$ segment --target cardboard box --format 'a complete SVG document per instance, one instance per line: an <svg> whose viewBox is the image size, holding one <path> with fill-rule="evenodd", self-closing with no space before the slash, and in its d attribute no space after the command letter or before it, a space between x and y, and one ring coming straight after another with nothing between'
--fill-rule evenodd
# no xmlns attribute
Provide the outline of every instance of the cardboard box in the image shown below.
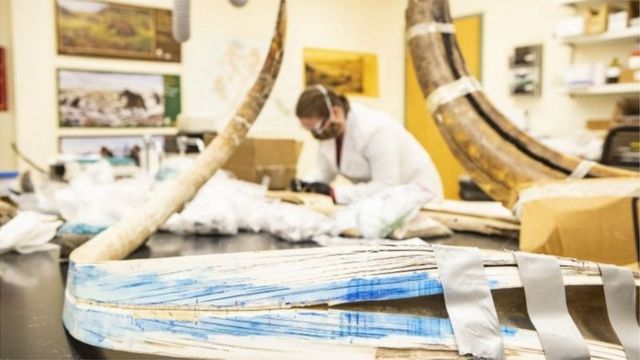
<svg viewBox="0 0 640 360"><path fill-rule="evenodd" d="M612 127L616 125L618 123L613 119L589 119L586 123L586 128L590 130L608 130Z"/></svg>
<svg viewBox="0 0 640 360"><path fill-rule="evenodd" d="M256 183L269 182L269 189L275 190L279 190L287 188L292 178L296 176L298 158L302 149L302 142L292 139L272 139L246 138L240 145L234 154L223 168L234 173L239 179Z"/></svg>
<svg viewBox="0 0 640 360"><path fill-rule="evenodd" d="M640 82L640 69L634 69L622 68L621 71L619 78L619 83L625 83Z"/></svg>
<svg viewBox="0 0 640 360"><path fill-rule="evenodd" d="M597 34L607 31L607 23L609 12L609 4L602 4L596 8L588 7L584 9L582 14L585 19L585 33L590 35Z"/></svg>
<svg viewBox="0 0 640 360"><path fill-rule="evenodd" d="M518 210L521 222L520 247L522 251L541 253L633 267L637 270L639 254L638 249L639 224L640 220L638 210L640 206L638 195L640 191L640 180L636 178L614 178L553 182L537 184L521 189Z"/></svg>

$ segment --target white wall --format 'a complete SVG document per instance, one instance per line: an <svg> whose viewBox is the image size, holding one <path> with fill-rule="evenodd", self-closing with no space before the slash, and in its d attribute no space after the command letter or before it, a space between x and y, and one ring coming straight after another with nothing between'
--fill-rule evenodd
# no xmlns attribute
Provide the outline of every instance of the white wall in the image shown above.
<svg viewBox="0 0 640 360"><path fill-rule="evenodd" d="M303 89L303 48L310 47L374 53L378 55L380 97L376 98L352 98L390 113L400 121L404 119L404 0L288 0L288 23L283 64L271 98L253 128L252 134L260 136L291 136L306 140L299 167L302 174L311 167L315 159L316 143L299 125L293 113L297 97ZM192 37L184 48L184 108L186 113L200 114L207 110L206 98L195 102L205 89L199 87L196 78L203 73L194 59L204 56L203 52L211 52L226 39L234 35L259 40L266 45L272 35L279 1L271 0L250 0L244 8L234 8L228 1L192 0Z"/></svg>
<svg viewBox="0 0 640 360"><path fill-rule="evenodd" d="M185 113L201 114L203 109L207 109L207 96L197 84L203 82L201 66L196 59L214 51L220 40L233 35L248 37L267 44L273 32L278 0L250 0L245 7L235 8L226 0L192 0L192 37L183 47L183 64L176 64L56 55L54 0L11 0L12 40L16 44L13 59L14 64L16 139L22 150L36 162L46 164L48 158L57 152L56 68L69 68L182 74L182 108ZM302 89L302 47L313 47L354 51L373 52L378 55L380 97L373 99L357 99L388 112L403 120L404 78L404 0L288 0L288 27L284 62L272 96L282 104L268 103L253 132L260 135L305 137L309 142L302 156L301 171L307 170L315 157L314 143L299 127L291 113L298 95ZM118 0L118 2L163 7L171 7L171 0Z"/></svg>
<svg viewBox="0 0 640 360"><path fill-rule="evenodd" d="M562 6L551 0L519 0L515 1L501 0L450 0L453 17L482 13L483 17L482 80L486 93L499 109L519 108L528 110L530 130L534 133L543 135L568 136L583 128L587 119L611 117L616 97L570 97L565 94L561 74L571 62L571 47L562 44L552 36L557 20L576 14L572 7ZM541 97L512 96L509 93L509 82L508 60L515 46L543 44L543 85ZM633 48L628 44L614 44L612 45L576 48L574 55L576 62L587 62L604 61L607 65L612 57L617 56L622 60L627 58Z"/></svg>
<svg viewBox="0 0 640 360"><path fill-rule="evenodd" d="M5 70L7 78L7 85L9 105L8 111L0 112L0 171L5 170L14 170L16 166L16 162L15 157L9 145L15 141L13 98L14 97L12 83L12 70L11 53L13 49L11 42L11 28L9 2L5 0L0 0L0 46L5 47L5 56L7 61Z"/></svg>
<svg viewBox="0 0 640 360"><path fill-rule="evenodd" d="M0 42L10 33L10 43L14 44L10 59L13 63L13 111L0 116L15 120L15 139L26 154L42 165L57 151L56 68L68 68L182 74L183 113L201 115L209 108L207 95L200 84L209 80L203 77L201 58L214 53L223 40L233 36L245 37L266 45L272 33L278 0L250 0L244 8L235 8L226 0L192 0L192 37L183 47L183 63L175 64L84 57L58 56L56 52L54 0L0 0L2 16L11 15L11 32L6 29L8 22L2 20ZM614 99L608 98L572 98L562 94L561 72L571 62L571 49L554 39L552 33L557 19L573 14L573 9L556 5L550 0L451 0L453 16L483 13L484 22L482 72L486 92L500 109L523 108L529 111L530 125L534 132L559 136L569 134L583 127L586 118L608 117L613 110ZM253 135L294 136L304 138L307 143L300 165L301 171L307 171L315 159L314 141L299 128L292 113L295 102L303 86L302 48L311 47L377 53L379 65L379 97L354 99L386 111L401 121L404 117L404 0L288 0L289 22L283 66L271 99L256 124ZM515 45L544 44L544 76L542 97L537 98L513 97L509 95L508 59ZM11 134L10 121L0 121L1 166L12 166L5 158L6 134ZM118 2L170 8L172 0L118 0ZM576 60L599 57L606 61L611 56L594 53L601 49L580 49L575 52ZM612 52L621 52L617 46Z"/></svg>
<svg viewBox="0 0 640 360"><path fill-rule="evenodd" d="M181 73L181 65L142 61L66 56L57 55L55 20L55 2L51 0L10 0L11 30L13 49L12 55L13 67L15 136L16 142L24 154L40 165L46 166L48 159L57 153L58 121L57 107L56 70L60 68L66 68L156 73ZM136 0L137 4L169 7L171 0ZM25 170L27 165L19 161L18 167ZM9 0L0 0L1 3Z"/></svg>

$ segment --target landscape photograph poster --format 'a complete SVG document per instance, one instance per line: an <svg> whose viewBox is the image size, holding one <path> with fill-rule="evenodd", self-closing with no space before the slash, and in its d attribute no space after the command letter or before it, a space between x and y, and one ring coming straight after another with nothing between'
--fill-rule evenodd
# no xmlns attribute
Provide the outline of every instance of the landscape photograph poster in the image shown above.
<svg viewBox="0 0 640 360"><path fill-rule="evenodd" d="M58 46L58 54L82 56L95 56L173 62L181 62L181 46L172 36L172 16L170 10L159 9L89 0L57 0L56 15Z"/></svg>
<svg viewBox="0 0 640 360"><path fill-rule="evenodd" d="M58 70L58 91L59 123L60 127L165 127L174 126L178 115L181 110L180 77L176 75L146 74L103 72L77 70Z"/></svg>
<svg viewBox="0 0 640 360"><path fill-rule="evenodd" d="M140 158L143 154L145 147L145 140L143 136L108 136L80 137L64 136L59 138L59 153L67 155L74 155L89 158L93 156L98 157L106 158L114 165L126 164L133 163L139 166L140 162ZM164 149L165 140L164 136L154 136L149 139Z"/></svg>

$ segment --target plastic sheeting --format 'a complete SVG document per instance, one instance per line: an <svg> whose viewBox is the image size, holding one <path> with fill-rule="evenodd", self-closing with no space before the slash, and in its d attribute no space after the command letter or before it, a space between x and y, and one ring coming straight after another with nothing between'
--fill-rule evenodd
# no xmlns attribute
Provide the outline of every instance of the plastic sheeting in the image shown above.
<svg viewBox="0 0 640 360"><path fill-rule="evenodd" d="M18 213L16 217L0 228L0 254L13 250L23 254L33 253L31 252L59 249L58 245L49 243L54 237L57 229L62 223L57 217L38 213L30 211L23 211Z"/></svg>
<svg viewBox="0 0 640 360"><path fill-rule="evenodd" d="M301 241L310 240L316 236L327 234L331 232L333 225L332 219L322 214L303 207L279 202L264 202L257 205L249 214L248 218L250 230L268 232L284 240L296 242Z"/></svg>
<svg viewBox="0 0 640 360"><path fill-rule="evenodd" d="M331 217L306 207L293 205L269 198L266 187L232 178L223 170L207 181L190 202L178 213L172 215L160 230L183 234L215 234L232 235L242 231L266 232L288 241L305 241L324 235L339 235L346 230L354 230L365 238L384 238L397 231L393 237L402 238L417 236L442 236L450 233L446 227L433 220L417 217L420 207L433 198L432 194L414 184L391 187L375 195L340 210ZM161 191L161 181L174 177L182 171L191 158L179 158L172 162L168 162L155 179L142 173L133 178L116 180L108 165L96 164L73 178L68 186L51 188L41 193L53 211L61 215L67 222L61 233L91 236L123 218L153 195L154 191Z"/></svg>
<svg viewBox="0 0 640 360"><path fill-rule="evenodd" d="M245 230L257 232L267 232L287 241L301 241L308 240L315 236L329 233L332 228L331 219L324 215L303 207L284 203L266 198L266 188L250 183L231 179L223 173L219 173L207 182L182 212L173 215L160 229L177 233L202 234L235 234L240 230Z"/></svg>
<svg viewBox="0 0 640 360"><path fill-rule="evenodd" d="M335 215L334 236L348 230L357 228L359 235L365 238L385 238L407 221L413 218L424 204L433 199L433 194L415 184L409 184L388 188L380 193L358 202L338 211Z"/></svg>
<svg viewBox="0 0 640 360"><path fill-rule="evenodd" d="M266 193L266 188L254 184L231 179L225 172L219 172L205 183L192 200L186 205L182 211L171 216L167 222L162 226L161 230L184 234L223 234L230 235L235 234L241 229L247 229L246 216L252 211L256 204L264 200Z"/></svg>

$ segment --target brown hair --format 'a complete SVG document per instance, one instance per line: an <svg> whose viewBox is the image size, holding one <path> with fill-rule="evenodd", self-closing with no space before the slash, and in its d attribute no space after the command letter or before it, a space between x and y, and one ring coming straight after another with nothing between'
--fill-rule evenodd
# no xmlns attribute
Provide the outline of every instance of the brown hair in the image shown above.
<svg viewBox="0 0 640 360"><path fill-rule="evenodd" d="M296 106L296 115L298 118L307 117L314 117L325 118L329 117L329 114L323 92L317 85L313 85L306 88L300 96ZM338 94L330 88L325 88L332 106L338 106L342 108L346 117L350 110L350 105L348 100L344 95Z"/></svg>

